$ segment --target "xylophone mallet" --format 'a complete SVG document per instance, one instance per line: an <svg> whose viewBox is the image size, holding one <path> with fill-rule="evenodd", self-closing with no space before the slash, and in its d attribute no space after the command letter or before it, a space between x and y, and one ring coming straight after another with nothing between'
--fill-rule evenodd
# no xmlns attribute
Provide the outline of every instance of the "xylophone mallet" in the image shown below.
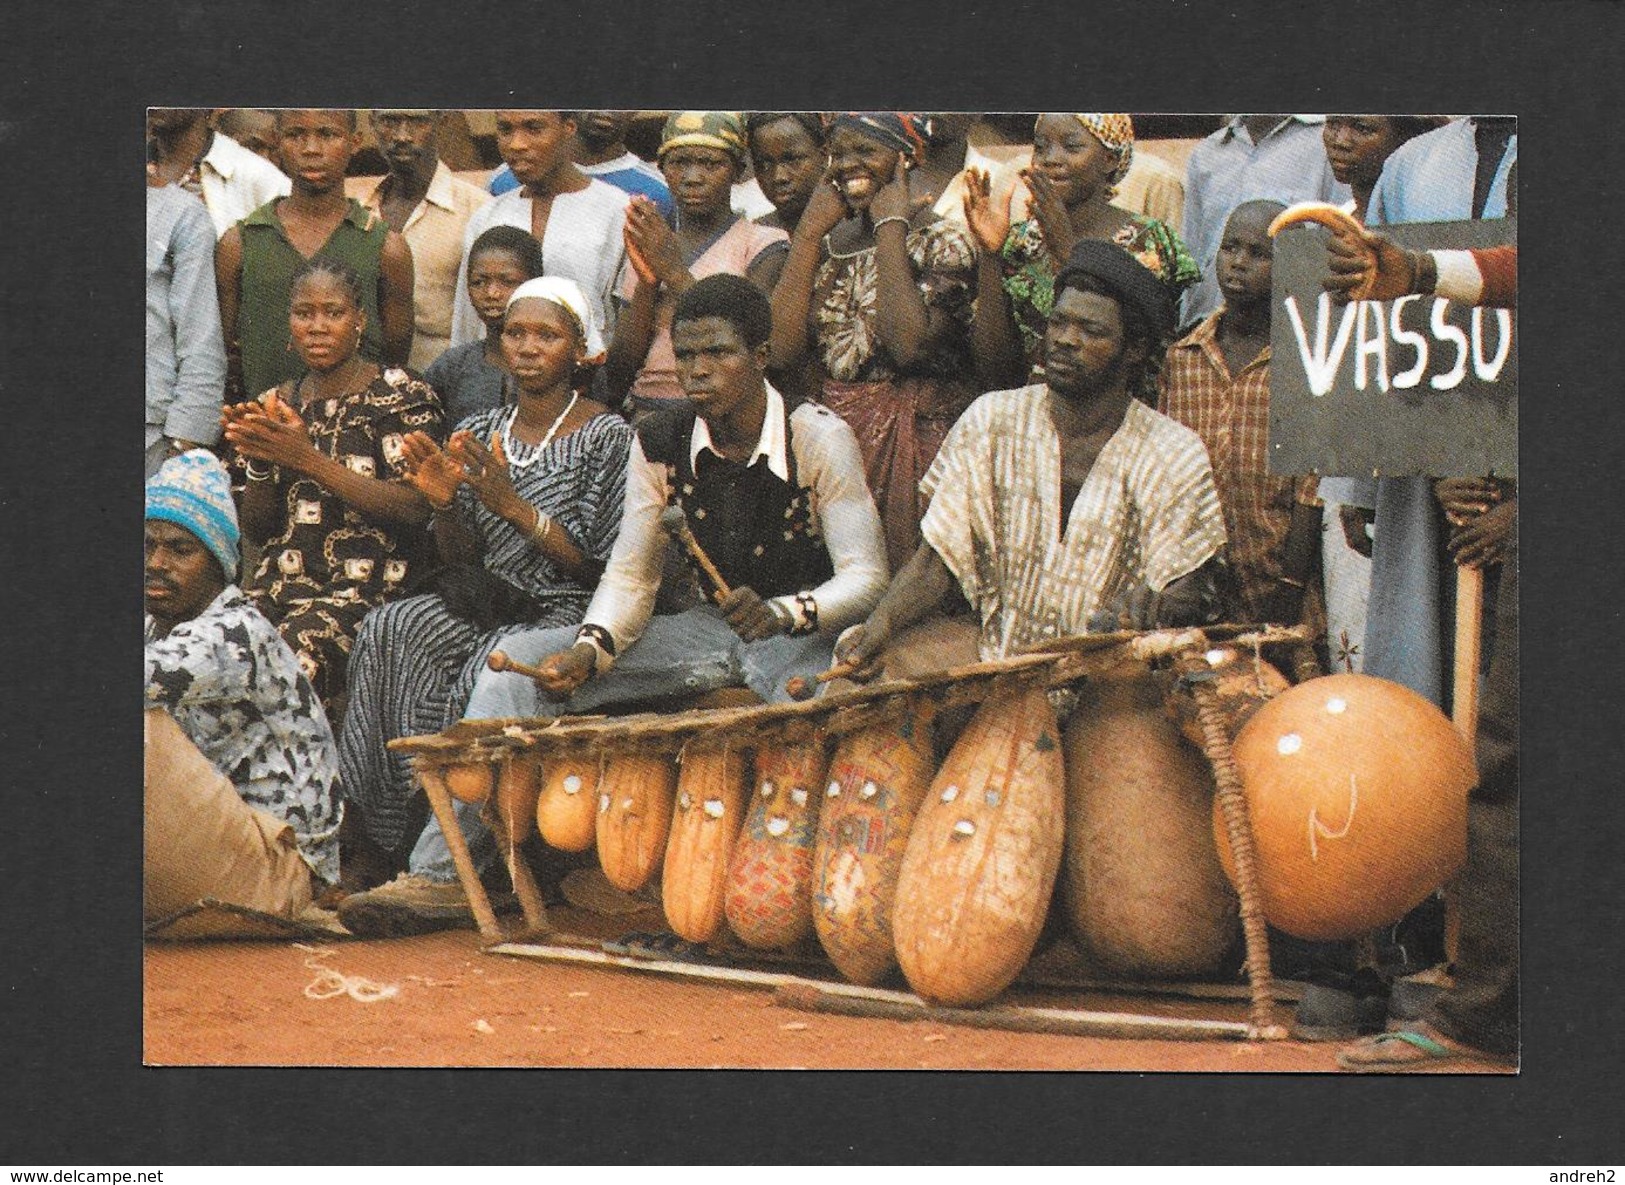
<svg viewBox="0 0 1625 1185"><path fill-rule="evenodd" d="M680 542L714 585L716 591L715 599L719 602L731 594L731 588L694 536L688 525L685 513L681 506L669 505L660 513L660 525L665 531Z"/></svg>
<svg viewBox="0 0 1625 1185"><path fill-rule="evenodd" d="M487 667L496 673L509 672L518 674L538 680L544 677L540 668L519 662L500 650L493 650L487 660Z"/></svg>
<svg viewBox="0 0 1625 1185"><path fill-rule="evenodd" d="M841 662L822 672L817 673L810 680L804 676L794 676L785 683L786 692L793 700L803 701L811 697L817 687L833 680L848 677L858 669L858 664L851 662Z"/></svg>

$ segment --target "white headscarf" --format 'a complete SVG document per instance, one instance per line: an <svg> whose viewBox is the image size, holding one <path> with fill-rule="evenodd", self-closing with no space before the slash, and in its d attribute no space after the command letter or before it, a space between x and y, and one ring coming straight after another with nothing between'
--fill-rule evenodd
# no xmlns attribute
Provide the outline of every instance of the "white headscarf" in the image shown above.
<svg viewBox="0 0 1625 1185"><path fill-rule="evenodd" d="M544 276L528 280L515 289L509 298L506 307L510 308L520 299L539 298L561 306L573 315L581 330L587 354L585 361L596 364L602 362L606 349L599 324L596 305L588 301L576 282L560 277Z"/></svg>

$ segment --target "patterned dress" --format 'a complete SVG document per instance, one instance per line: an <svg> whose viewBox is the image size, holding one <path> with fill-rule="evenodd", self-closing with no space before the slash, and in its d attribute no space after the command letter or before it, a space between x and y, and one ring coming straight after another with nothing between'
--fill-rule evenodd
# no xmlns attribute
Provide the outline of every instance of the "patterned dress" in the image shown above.
<svg viewBox="0 0 1625 1185"><path fill-rule="evenodd" d="M160 636L150 616L145 623L145 708L164 707L196 747L233 785L246 804L275 816L292 828L299 851L316 876L335 882L339 873L337 767L333 735L309 681L272 626L235 585L227 586L202 613Z"/></svg>
<svg viewBox="0 0 1625 1185"><path fill-rule="evenodd" d="M428 540L423 531L382 525L351 509L344 500L308 477L276 470L273 476L285 508L281 525L265 543L260 563L246 590L292 649L330 714L345 689L345 674L354 634L366 612L400 594L413 570L424 562ZM364 389L338 398L316 401L301 409L314 445L321 451L362 476L397 482L404 478L402 438L417 429L439 441L446 437L440 400L428 385L401 369L389 368ZM295 407L294 382L278 388L280 399Z"/></svg>
<svg viewBox="0 0 1625 1185"><path fill-rule="evenodd" d="M941 219L910 231L905 239L908 256L927 307L946 311L957 330L905 371L887 353L878 333L878 266L874 246L846 255L833 253L826 237L823 261L815 275L811 315L817 358L823 373L821 401L844 418L856 434L864 458L867 480L882 518L891 570L897 571L919 546L919 519L924 510L917 487L951 426L976 395L968 332L973 310L976 252L964 229Z"/></svg>
<svg viewBox="0 0 1625 1185"><path fill-rule="evenodd" d="M1000 253L1003 283L1022 342L1023 350L1030 368L1041 373L1043 335L1055 301L1054 282L1058 269L1051 257L1036 219L1024 219L1013 223ZM1165 282L1176 305L1183 290L1200 277L1200 269L1177 234L1163 223L1143 215L1129 214L1129 222L1111 240L1125 247L1136 259ZM1155 392L1148 390L1149 402L1155 403Z"/></svg>
<svg viewBox="0 0 1625 1185"><path fill-rule="evenodd" d="M338 741L344 794L361 805L369 838L390 852L412 843L423 820L406 759L385 749L391 738L437 732L458 720L489 654L511 635L526 629L578 624L593 592L556 567L532 542L483 505L466 486L458 489L456 512L480 540L484 570L527 598L513 620L492 631L454 613L439 594L408 597L371 612L362 624L349 670L350 700ZM527 468L509 468L518 494L547 515L590 559L606 562L619 530L632 431L618 416L603 414L552 442ZM510 410L494 409L474 415L458 426L487 442Z"/></svg>

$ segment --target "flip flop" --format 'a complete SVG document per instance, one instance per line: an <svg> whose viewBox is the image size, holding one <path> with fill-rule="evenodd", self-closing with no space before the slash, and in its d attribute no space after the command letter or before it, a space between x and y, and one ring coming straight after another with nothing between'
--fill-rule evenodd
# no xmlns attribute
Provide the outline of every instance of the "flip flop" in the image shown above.
<svg viewBox="0 0 1625 1185"><path fill-rule="evenodd" d="M1411 1030L1382 1032L1345 1048L1337 1055L1337 1064L1343 1070L1358 1073L1399 1073L1421 1069L1439 1069L1457 1066L1500 1064L1494 1057L1476 1050L1446 1045L1422 1032Z"/></svg>

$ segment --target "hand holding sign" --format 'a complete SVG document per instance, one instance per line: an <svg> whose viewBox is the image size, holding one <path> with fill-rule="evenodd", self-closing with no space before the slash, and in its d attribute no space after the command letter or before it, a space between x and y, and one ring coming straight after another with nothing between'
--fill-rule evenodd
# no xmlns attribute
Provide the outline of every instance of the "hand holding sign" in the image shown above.
<svg viewBox="0 0 1625 1185"><path fill-rule="evenodd" d="M1326 227L1332 236L1327 245L1329 272L1323 287L1341 302L1360 300L1390 300L1407 294L1431 292L1433 285L1432 260L1427 252L1406 250L1391 240L1364 227L1342 208L1323 202L1303 202L1292 205L1273 220L1268 230L1272 237L1287 227L1308 221Z"/></svg>

